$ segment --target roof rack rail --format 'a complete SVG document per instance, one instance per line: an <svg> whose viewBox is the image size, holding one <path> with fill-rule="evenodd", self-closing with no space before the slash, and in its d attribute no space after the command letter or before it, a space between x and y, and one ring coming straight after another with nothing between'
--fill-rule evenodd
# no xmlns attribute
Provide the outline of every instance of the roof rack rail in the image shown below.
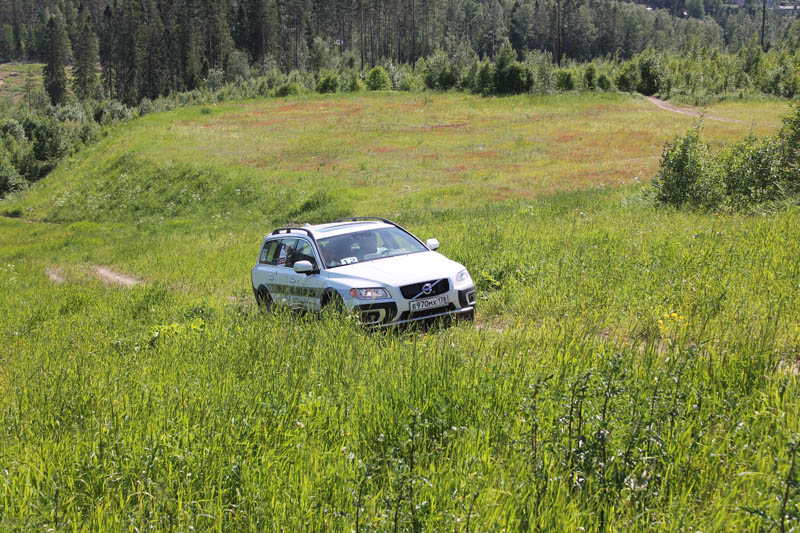
<svg viewBox="0 0 800 533"><path fill-rule="evenodd" d="M299 231L304 232L314 240L314 236L310 229L302 227L281 227L283 228L278 228L274 230L271 234L272 235L283 233L289 234L293 231Z"/></svg>
<svg viewBox="0 0 800 533"><path fill-rule="evenodd" d="M380 221L391 225L398 226L395 222L381 217L366 216L364 217L346 217L335 220L334 223L356 221Z"/></svg>

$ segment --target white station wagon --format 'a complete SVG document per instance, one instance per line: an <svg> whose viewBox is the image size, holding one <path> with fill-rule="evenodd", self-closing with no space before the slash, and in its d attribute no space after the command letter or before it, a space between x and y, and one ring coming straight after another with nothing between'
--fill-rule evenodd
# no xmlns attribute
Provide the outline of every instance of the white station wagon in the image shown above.
<svg viewBox="0 0 800 533"><path fill-rule="evenodd" d="M386 219L368 218L347 218L333 223L276 229L263 240L257 263L252 270L252 284L257 303L267 307L276 304L318 312L327 305L338 305L358 315L363 325L380 327L398 325L424 319L452 316L474 319L476 291L473 281L464 266L436 252L440 242L431 238L425 243L398 225Z"/></svg>

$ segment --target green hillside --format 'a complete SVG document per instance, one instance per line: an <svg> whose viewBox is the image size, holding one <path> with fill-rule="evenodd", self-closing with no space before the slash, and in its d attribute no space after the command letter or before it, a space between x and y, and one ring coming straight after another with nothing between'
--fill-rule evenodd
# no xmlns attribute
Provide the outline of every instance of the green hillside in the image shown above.
<svg viewBox="0 0 800 533"><path fill-rule="evenodd" d="M664 142L691 126L697 118L661 109L646 100L613 94L486 98L460 94L388 94L243 101L149 115L125 124L20 195L0 202L0 384L0 529L301 530L569 530L676 529L719 530L798 527L797 453L800 296L799 208L764 214L709 214L653 208L644 185L657 167ZM479 287L478 322L426 332L368 333L341 317L262 313L253 306L249 275L261 237L278 224L321 221L358 213L394 218L422 238L438 237L444 254L467 265ZM704 135L716 149L753 131L774 134L790 107L779 101L730 101L705 110Z"/></svg>

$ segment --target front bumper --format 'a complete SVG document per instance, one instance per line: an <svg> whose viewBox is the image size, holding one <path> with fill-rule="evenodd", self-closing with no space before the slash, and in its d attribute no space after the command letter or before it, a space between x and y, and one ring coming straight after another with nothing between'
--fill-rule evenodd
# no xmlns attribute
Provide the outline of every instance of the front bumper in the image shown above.
<svg viewBox="0 0 800 533"><path fill-rule="evenodd" d="M411 300L397 299L391 301L373 302L365 304L354 304L351 310L359 316L362 325L379 328L396 326L421 321L428 321L449 316L456 317L467 314L474 311L476 302L476 289L474 285L460 289L452 289L447 293L449 305L416 312L410 311L410 304Z"/></svg>

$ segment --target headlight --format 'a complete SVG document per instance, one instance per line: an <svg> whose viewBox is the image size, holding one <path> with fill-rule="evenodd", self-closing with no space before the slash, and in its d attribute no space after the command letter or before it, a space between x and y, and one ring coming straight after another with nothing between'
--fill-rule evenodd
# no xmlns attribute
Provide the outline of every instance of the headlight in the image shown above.
<svg viewBox="0 0 800 533"><path fill-rule="evenodd" d="M391 297L387 290L383 288L358 288L360 289L352 288L350 292L351 297L355 299L367 300L386 299Z"/></svg>
<svg viewBox="0 0 800 533"><path fill-rule="evenodd" d="M456 275L455 282L458 285L468 284L472 284L472 280L467 270L466 269L461 271Z"/></svg>

